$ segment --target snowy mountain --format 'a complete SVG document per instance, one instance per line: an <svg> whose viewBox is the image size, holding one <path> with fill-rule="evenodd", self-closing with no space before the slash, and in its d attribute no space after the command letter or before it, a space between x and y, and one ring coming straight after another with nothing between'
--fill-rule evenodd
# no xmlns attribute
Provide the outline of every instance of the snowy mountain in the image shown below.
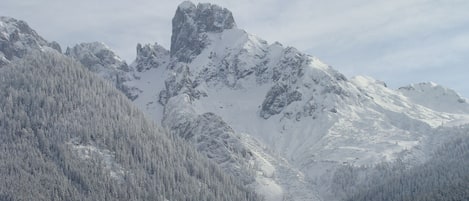
<svg viewBox="0 0 469 201"><path fill-rule="evenodd" d="M9 63L13 60L24 57L29 51L34 50L42 50L40 51L55 50L61 53L61 49L59 44L55 42L48 42L40 36L23 21L12 18L0 16L0 67Z"/></svg>
<svg viewBox="0 0 469 201"><path fill-rule="evenodd" d="M433 84L415 84L395 90L387 87L385 83L369 77L359 76L350 79L315 57L306 54L292 47L286 47L277 42L270 43L237 27L232 13L225 8L211 4L196 4L186 1L179 5L174 16L170 51L157 44L137 44L137 59L128 65L101 43L81 44L67 50L66 54L72 57L103 78L108 80L126 94L146 115L162 125L171 135L178 136L193 144L198 151L215 162L226 172L242 180L246 186L254 188L268 200L338 200L352 197L355 192L366 193L358 187L372 184L378 177L369 176L391 170L381 166L411 169L432 160L432 153L445 142L462 135L444 134L461 125L469 123L469 109L467 101L452 90Z"/></svg>
<svg viewBox="0 0 469 201"><path fill-rule="evenodd" d="M216 5L184 2L177 8L173 21L171 47L169 51L158 45L137 45L137 59L130 65L138 69L132 74L139 79L129 80L125 85L137 88L141 91L134 102L151 117L173 133L193 143L199 151L218 163L224 170L240 178L249 185L254 187L269 200L319 200L323 198L336 199L331 193L334 172L345 165L370 166L399 159L410 165L424 163L432 149L432 142L443 139L427 134L439 126L454 126L469 122L469 114L464 100L451 90L427 87L409 92L414 85L396 90L387 88L384 83L368 77L359 76L349 79L317 58L303 53L292 47L285 47L278 42L271 44L237 27L231 12Z"/></svg>
<svg viewBox="0 0 469 201"><path fill-rule="evenodd" d="M465 98L461 97L458 93L451 89L449 89L432 82L413 84L399 88L399 91L414 102L429 108L433 110L441 112L456 113L460 113L465 114L469 113L469 104Z"/></svg>
<svg viewBox="0 0 469 201"><path fill-rule="evenodd" d="M357 77L349 79L318 59L303 53L292 47L285 47L278 43L271 44L237 27L230 11L215 5L184 2L178 7L174 18L170 54L165 67L161 65L142 74L140 80L128 83L141 89L142 93L135 101L141 108L175 134L189 139L204 153L213 158L228 171L239 175L240 171L229 166L252 168L254 172L247 175L255 177L254 186L271 200L319 200L321 195L327 195L334 170L343 165L370 165L402 159L409 163L416 164L424 161L431 148L428 144L433 139L426 134L440 125L450 126L469 120L469 114L461 103L451 110L440 110L423 103L401 90L390 89L382 82L366 77ZM434 92L420 95L436 102L446 102L431 97ZM232 160L225 161L218 158L226 159L230 154ZM464 99L453 96L459 102Z"/></svg>

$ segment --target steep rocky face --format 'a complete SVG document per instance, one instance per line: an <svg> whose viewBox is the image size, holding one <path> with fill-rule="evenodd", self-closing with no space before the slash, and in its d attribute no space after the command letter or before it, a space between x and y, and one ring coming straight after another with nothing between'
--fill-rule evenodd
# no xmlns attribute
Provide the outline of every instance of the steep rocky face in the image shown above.
<svg viewBox="0 0 469 201"><path fill-rule="evenodd" d="M239 135L236 135L234 130L219 116L213 113L198 114L191 106L191 97L185 93L171 98L166 105L164 113L164 118L161 124L168 129L172 134L177 135L195 145L198 151L221 166L226 171L240 179L246 184L254 183L254 175L252 175L249 165L249 161L253 160L253 156L250 150L242 143Z"/></svg>
<svg viewBox="0 0 469 201"><path fill-rule="evenodd" d="M260 116L266 119L273 115L279 114L285 107L292 103L292 102L301 100L302 96L301 92L296 91L292 91L290 87L288 85L284 85L276 84L268 91L264 100L262 104L262 107L260 111Z"/></svg>
<svg viewBox="0 0 469 201"><path fill-rule="evenodd" d="M228 10L216 5L208 4L199 4L196 6L192 3L187 1L180 4L172 21L173 28L172 29L171 46L170 50L171 56L177 58L178 61L183 62L190 62L194 57L201 53L201 52L208 42L205 33L219 33L226 29L231 29L236 27L236 25L231 12Z"/></svg>
<svg viewBox="0 0 469 201"><path fill-rule="evenodd" d="M0 66L8 64L12 60L16 58L23 58L26 54L32 50L39 50L44 51L48 49L51 50L55 50L61 53L61 49L59 44L55 42L50 43L45 40L40 36L32 29L29 26L26 22L19 20L7 17L0 16Z"/></svg>
<svg viewBox="0 0 469 201"><path fill-rule="evenodd" d="M126 62L121 59L108 47L104 43L94 42L92 43L82 43L75 46L71 48L67 48L65 54L75 59L81 63L91 71L97 74L106 80L110 81L114 85L125 94L129 99L134 100L138 95L139 91L137 88L126 85L125 83L135 78L132 75L133 70Z"/></svg>
<svg viewBox="0 0 469 201"><path fill-rule="evenodd" d="M154 44L146 44L144 45L138 44L136 50L137 48L137 56L135 62L134 61L135 68L138 72L142 72L148 70L152 68L159 68L161 65L164 69L168 63L170 55L169 51L164 48L156 43Z"/></svg>
<svg viewBox="0 0 469 201"><path fill-rule="evenodd" d="M164 106L169 100L171 98L180 94L186 94L191 100L198 99L202 96L206 96L206 94L197 89L198 84L192 77L191 72L188 66L183 64L176 64L173 67L172 72L166 79L164 83L164 88L160 91L159 96L158 102Z"/></svg>

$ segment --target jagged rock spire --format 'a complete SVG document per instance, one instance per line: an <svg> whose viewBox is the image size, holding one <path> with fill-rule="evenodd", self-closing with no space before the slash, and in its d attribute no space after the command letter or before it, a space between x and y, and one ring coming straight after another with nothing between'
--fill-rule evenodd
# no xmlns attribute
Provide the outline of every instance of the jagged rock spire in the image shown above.
<svg viewBox="0 0 469 201"><path fill-rule="evenodd" d="M148 70L152 68L157 68L164 65L165 64L169 61L169 51L164 48L160 45L156 43L154 44L147 44L143 45L139 43L137 46L137 57L135 61L135 67L138 72L142 72Z"/></svg>
<svg viewBox="0 0 469 201"><path fill-rule="evenodd" d="M236 24L232 15L231 11L228 10L217 5L208 4L208 3L196 5L189 1L185 1L179 5L172 21L172 33L170 53L171 53L171 57L175 57L182 62L190 62L193 56L198 55L206 45L202 33L219 33L226 29L236 28Z"/></svg>

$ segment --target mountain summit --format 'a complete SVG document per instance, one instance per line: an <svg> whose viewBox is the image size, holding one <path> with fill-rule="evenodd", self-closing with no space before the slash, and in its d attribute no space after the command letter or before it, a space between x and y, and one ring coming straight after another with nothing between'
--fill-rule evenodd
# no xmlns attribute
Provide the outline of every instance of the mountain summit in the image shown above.
<svg viewBox="0 0 469 201"><path fill-rule="evenodd" d="M32 29L29 26L26 22L12 18L8 17L0 16L0 67L9 63L13 60L24 57L30 50L40 50L42 51L55 49L56 51L61 52L61 49L59 44L55 42L48 42L40 36Z"/></svg>
<svg viewBox="0 0 469 201"><path fill-rule="evenodd" d="M218 33L226 29L231 29L237 27L231 12L227 9L219 6L206 3L195 6L192 2L186 1L179 5L172 21L172 32L170 53L172 57L176 57L180 62L190 62L194 56L200 54L201 50L207 45L207 41L205 39L204 33L211 33L209 32Z"/></svg>

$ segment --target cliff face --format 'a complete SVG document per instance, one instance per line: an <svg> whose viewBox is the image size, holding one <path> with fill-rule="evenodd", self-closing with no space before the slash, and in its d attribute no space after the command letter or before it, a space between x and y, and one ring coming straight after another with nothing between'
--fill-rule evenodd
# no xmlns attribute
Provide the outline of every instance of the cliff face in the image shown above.
<svg viewBox="0 0 469 201"><path fill-rule="evenodd" d="M231 29L236 27L232 13L228 10L212 4L198 4L197 6L190 2L186 1L179 5L172 21L173 28L172 29L171 45L170 52L172 57L177 58L178 61L188 63L204 49L209 41L206 40L206 33L219 33L227 29Z"/></svg>

